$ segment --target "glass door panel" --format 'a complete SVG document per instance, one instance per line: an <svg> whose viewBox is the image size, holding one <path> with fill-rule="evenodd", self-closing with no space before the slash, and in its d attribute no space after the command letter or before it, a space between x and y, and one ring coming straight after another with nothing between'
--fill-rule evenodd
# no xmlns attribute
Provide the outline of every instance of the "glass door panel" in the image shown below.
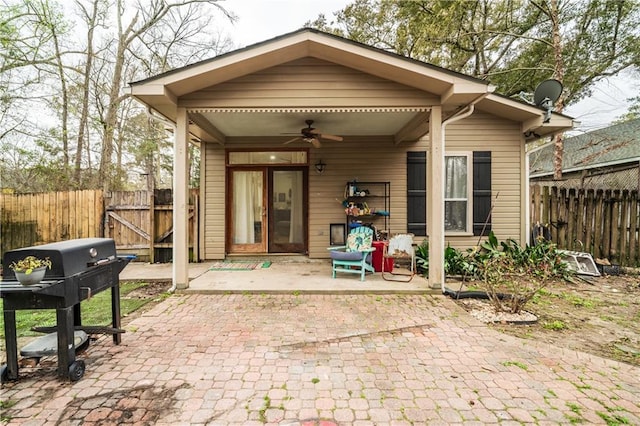
<svg viewBox="0 0 640 426"><path fill-rule="evenodd" d="M266 252L266 228L265 183L265 174L263 170L232 170L230 186L231 190L230 221L230 252Z"/></svg>
<svg viewBox="0 0 640 426"><path fill-rule="evenodd" d="M278 253L304 253L306 249L306 207L305 174L303 169L287 169L285 170L271 170L271 191L269 211L269 252Z"/></svg>

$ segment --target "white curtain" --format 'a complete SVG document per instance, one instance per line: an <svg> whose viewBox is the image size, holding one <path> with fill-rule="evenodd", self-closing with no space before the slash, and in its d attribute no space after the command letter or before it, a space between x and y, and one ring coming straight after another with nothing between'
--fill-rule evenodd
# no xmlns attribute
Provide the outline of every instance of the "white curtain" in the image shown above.
<svg viewBox="0 0 640 426"><path fill-rule="evenodd" d="M445 182L445 198L450 199L467 199L467 156L447 156L445 159L445 173L446 177Z"/></svg>
<svg viewBox="0 0 640 426"><path fill-rule="evenodd" d="M467 176L467 156L445 156L445 230L462 232L466 231L467 223L467 203L468 199Z"/></svg>
<svg viewBox="0 0 640 426"><path fill-rule="evenodd" d="M304 242L303 227L303 175L302 171L291 172L291 203L290 222L289 243L301 244Z"/></svg>
<svg viewBox="0 0 640 426"><path fill-rule="evenodd" d="M233 207L234 237L233 239L235 244L252 244L256 242L255 227L256 218L261 221L262 197L262 172L246 172L236 171L233 175Z"/></svg>

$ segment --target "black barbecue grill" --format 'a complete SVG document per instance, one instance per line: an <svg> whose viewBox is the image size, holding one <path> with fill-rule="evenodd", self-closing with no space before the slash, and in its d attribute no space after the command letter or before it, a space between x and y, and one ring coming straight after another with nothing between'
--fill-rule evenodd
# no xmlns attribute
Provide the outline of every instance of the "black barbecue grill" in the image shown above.
<svg viewBox="0 0 640 426"><path fill-rule="evenodd" d="M132 257L116 255L115 240L103 238L84 238L19 249L5 252L3 259L4 276L0 286L0 295L3 299L4 322L7 363L2 379L14 380L18 378L18 366L16 320L15 310L56 309L56 327L39 327L37 331L48 332L57 331L57 340L58 376L72 381L79 380L84 372L84 362L75 358L74 331L81 330L90 333L103 333L112 334L114 343L120 345L122 332L120 318L119 274L130 261ZM111 289L112 327L82 326L80 302L106 289ZM19 283L9 265L29 255L51 259L52 267L46 271L45 277L40 283L26 286Z"/></svg>

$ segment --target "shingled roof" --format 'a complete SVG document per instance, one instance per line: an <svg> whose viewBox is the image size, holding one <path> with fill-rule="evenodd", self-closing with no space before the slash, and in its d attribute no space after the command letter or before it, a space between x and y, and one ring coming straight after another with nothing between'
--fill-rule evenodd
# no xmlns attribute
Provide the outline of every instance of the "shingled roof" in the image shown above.
<svg viewBox="0 0 640 426"><path fill-rule="evenodd" d="M640 119L635 119L580 135L564 139L563 168L563 174L587 169L598 168L640 161ZM530 177L535 178L554 174L553 160L554 156L554 147L552 144L530 155Z"/></svg>

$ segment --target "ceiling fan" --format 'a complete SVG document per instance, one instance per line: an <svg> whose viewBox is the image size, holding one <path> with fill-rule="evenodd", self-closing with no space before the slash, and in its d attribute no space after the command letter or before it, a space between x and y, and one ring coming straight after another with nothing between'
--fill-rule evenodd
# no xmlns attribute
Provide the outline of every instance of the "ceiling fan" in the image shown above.
<svg viewBox="0 0 640 426"><path fill-rule="evenodd" d="M305 120L307 127L301 129L300 136L298 136L285 142L284 141L284 145L292 143L298 140L302 140L306 142L311 143L315 148L319 148L321 146L320 139L323 139L337 141L343 141L343 137L329 134L322 134L319 130L312 127L314 120Z"/></svg>

